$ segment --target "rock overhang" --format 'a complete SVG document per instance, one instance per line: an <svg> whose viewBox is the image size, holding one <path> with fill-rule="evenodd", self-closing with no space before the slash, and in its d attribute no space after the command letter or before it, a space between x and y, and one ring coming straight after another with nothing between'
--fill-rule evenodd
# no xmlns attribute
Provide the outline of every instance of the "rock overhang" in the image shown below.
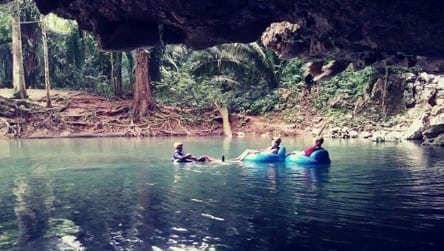
<svg viewBox="0 0 444 251"><path fill-rule="evenodd" d="M79 27L95 34L101 47L107 50L126 50L144 46L154 46L161 38L164 42L175 44L181 43L195 49L200 49L223 43L234 42L252 42L262 37L262 43L271 48L282 58L300 57L312 61L322 61L327 58L346 62L351 61L358 67L379 63L415 66L422 58L435 62L429 71L442 71L444 55L444 2L440 0L417 1L413 0L313 0L309 1L297 0L209 0L205 1L191 0L88 0L35 0L40 11L45 14L52 12L62 17L77 20Z"/></svg>

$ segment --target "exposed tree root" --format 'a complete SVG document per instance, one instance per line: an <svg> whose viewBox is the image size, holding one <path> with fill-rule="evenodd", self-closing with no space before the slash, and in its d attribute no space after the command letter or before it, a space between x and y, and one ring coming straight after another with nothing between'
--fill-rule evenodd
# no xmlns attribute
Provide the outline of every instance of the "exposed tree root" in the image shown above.
<svg viewBox="0 0 444 251"><path fill-rule="evenodd" d="M193 116L192 112L170 107L156 106L156 110L152 111L148 116L142 118L136 123L131 120L130 100L111 100L83 93L77 93L66 97L55 95L51 96L52 108L46 108L45 103L40 100L35 101L11 99L0 97L0 129L4 137L17 138L87 137L108 137L123 136L132 137L165 136L206 135L222 134L221 124L213 118L214 112L209 110L207 115Z"/></svg>
<svg viewBox="0 0 444 251"><path fill-rule="evenodd" d="M11 131L14 135L17 134L17 132L10 124L6 119L0 117L1 121L6 125L6 129L4 133L3 134L4 137L6 135Z"/></svg>

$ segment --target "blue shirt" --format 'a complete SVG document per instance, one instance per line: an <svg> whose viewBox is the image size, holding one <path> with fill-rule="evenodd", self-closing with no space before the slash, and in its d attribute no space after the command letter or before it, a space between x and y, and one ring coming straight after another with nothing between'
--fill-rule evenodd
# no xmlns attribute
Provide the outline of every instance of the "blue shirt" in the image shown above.
<svg viewBox="0 0 444 251"><path fill-rule="evenodd" d="M176 150L174 154L173 155L173 159L178 160L183 160L187 159L184 157L188 154L186 152L182 151Z"/></svg>

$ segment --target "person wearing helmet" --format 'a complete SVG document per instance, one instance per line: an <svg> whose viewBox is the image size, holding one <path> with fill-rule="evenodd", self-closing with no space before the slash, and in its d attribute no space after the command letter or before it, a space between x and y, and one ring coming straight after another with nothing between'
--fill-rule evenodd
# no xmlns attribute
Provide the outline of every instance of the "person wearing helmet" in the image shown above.
<svg viewBox="0 0 444 251"><path fill-rule="evenodd" d="M261 150L259 149L246 149L242 154L232 160L239 161L243 161L249 154L264 153L268 153L277 154L279 151L281 142L281 138L279 137L274 137L271 142L271 146L267 148Z"/></svg>
<svg viewBox="0 0 444 251"><path fill-rule="evenodd" d="M175 151L173 155L173 160L179 162L190 162L194 161L201 162L209 162L214 160L214 159L206 155L201 156L199 157L195 157L190 153L188 153L184 152L183 147L183 143L181 142L175 142L173 146L174 146Z"/></svg>

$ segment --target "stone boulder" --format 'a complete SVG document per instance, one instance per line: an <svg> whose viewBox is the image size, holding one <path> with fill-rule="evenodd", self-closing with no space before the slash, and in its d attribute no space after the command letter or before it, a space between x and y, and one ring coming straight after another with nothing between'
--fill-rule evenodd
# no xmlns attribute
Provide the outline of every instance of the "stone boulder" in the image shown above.
<svg viewBox="0 0 444 251"><path fill-rule="evenodd" d="M403 134L401 132L397 131L392 131L388 133L384 136L386 142L397 142L402 141L403 137Z"/></svg>
<svg viewBox="0 0 444 251"><path fill-rule="evenodd" d="M444 134L444 124L438 124L440 125L435 125L428 128L422 132L423 139L425 140L429 140L437 137L442 134Z"/></svg>
<svg viewBox="0 0 444 251"><path fill-rule="evenodd" d="M404 138L408 140L422 140L423 138L422 132L428 127L429 121L428 123L429 115L430 114L425 114L424 116L414 121L406 131L404 133L403 139Z"/></svg>
<svg viewBox="0 0 444 251"><path fill-rule="evenodd" d="M431 139L428 139L423 142L423 145L427 145L438 146L444 147L444 134L441 134L435 138Z"/></svg>

